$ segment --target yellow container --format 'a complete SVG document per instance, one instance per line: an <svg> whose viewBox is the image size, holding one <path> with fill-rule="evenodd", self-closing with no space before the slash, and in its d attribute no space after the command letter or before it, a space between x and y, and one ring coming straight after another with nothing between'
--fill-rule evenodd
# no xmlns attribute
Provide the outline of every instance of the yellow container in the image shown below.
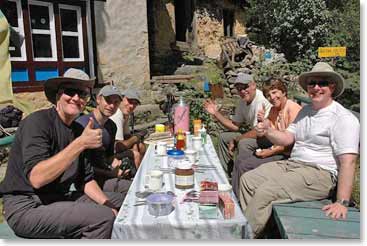
<svg viewBox="0 0 367 246"><path fill-rule="evenodd" d="M156 124L155 127L155 131L156 133L160 133L165 132L165 125L161 124Z"/></svg>
<svg viewBox="0 0 367 246"><path fill-rule="evenodd" d="M195 119L197 120L193 120L193 124L194 136L199 136L199 132L201 128L201 120L199 119Z"/></svg>

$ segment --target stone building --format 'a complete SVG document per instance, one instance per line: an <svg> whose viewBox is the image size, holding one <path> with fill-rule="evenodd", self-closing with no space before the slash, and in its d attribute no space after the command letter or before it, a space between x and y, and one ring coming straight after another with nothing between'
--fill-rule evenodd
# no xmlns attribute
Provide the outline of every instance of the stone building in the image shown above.
<svg viewBox="0 0 367 246"><path fill-rule="evenodd" d="M25 37L21 46L11 45L12 73L13 88L15 92L30 91L39 91L43 89L42 80L60 75L69 67L76 67L84 70L92 76L96 76L99 84L110 80L123 89L133 85L139 87L153 75L173 72L178 63L182 51L191 52L200 52L208 57L215 58L220 54L220 43L223 38L245 34L245 13L239 0L85 0L9 0L12 11L8 19L14 30Z"/></svg>

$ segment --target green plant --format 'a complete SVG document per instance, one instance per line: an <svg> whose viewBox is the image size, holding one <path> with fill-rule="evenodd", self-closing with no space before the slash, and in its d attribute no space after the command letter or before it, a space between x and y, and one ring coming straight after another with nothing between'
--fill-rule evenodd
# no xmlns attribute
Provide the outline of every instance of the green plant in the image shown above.
<svg viewBox="0 0 367 246"><path fill-rule="evenodd" d="M222 84L226 81L225 80L223 77L223 73L221 69L212 61L208 62L204 65L208 68L207 69L204 73L204 75L208 80L209 83L214 84Z"/></svg>
<svg viewBox="0 0 367 246"><path fill-rule="evenodd" d="M267 1L249 0L250 7L247 9L249 18L248 19L249 33L250 39L267 46L275 47L280 52L284 53L287 60L293 62L300 58L305 57L315 60L317 56L317 47L325 45L328 36L331 17L324 0L303 0L299 1L289 0L271 0Z"/></svg>

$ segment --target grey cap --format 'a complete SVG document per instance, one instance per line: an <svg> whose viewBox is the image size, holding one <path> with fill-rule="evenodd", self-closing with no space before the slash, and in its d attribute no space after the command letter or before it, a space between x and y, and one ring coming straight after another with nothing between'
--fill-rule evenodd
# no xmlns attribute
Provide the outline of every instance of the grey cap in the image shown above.
<svg viewBox="0 0 367 246"><path fill-rule="evenodd" d="M107 85L103 87L102 87L98 94L98 96L105 96L118 95L122 100L122 95L120 91L116 86L112 85Z"/></svg>
<svg viewBox="0 0 367 246"><path fill-rule="evenodd" d="M243 73L238 73L236 80L235 79L235 84L239 83L243 84L247 84L254 81L253 76L249 74Z"/></svg>
<svg viewBox="0 0 367 246"><path fill-rule="evenodd" d="M137 90L133 88L130 88L126 89L126 90L122 92L122 95L127 97L129 99L133 99L137 100L139 104L141 104L140 97L140 96Z"/></svg>

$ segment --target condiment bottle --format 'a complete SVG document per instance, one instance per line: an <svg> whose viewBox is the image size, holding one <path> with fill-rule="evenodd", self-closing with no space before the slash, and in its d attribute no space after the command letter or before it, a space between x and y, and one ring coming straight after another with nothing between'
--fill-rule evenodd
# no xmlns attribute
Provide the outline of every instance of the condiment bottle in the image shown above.
<svg viewBox="0 0 367 246"><path fill-rule="evenodd" d="M207 143L207 133L205 127L205 125L203 124L201 129L200 130L200 134L203 146L204 145Z"/></svg>
<svg viewBox="0 0 367 246"><path fill-rule="evenodd" d="M191 164L188 162L184 161L180 163L179 164L175 170L175 187L178 189L190 189L194 187L194 171Z"/></svg>
<svg viewBox="0 0 367 246"><path fill-rule="evenodd" d="M176 141L176 149L180 150L184 150L185 146L185 137L183 133L182 129L178 129Z"/></svg>
<svg viewBox="0 0 367 246"><path fill-rule="evenodd" d="M200 133L201 125L201 120L199 119L195 119L197 120L193 120L193 126L194 136L200 136L199 133Z"/></svg>

